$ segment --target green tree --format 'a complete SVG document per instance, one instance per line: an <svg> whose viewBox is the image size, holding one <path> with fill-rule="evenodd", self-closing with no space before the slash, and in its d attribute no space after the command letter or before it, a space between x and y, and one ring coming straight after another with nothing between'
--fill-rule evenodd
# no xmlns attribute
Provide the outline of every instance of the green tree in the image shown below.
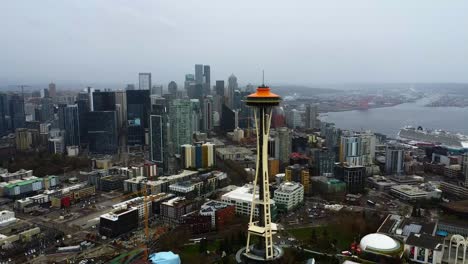
<svg viewBox="0 0 468 264"><path fill-rule="evenodd" d="M201 239L199 243L199 253L204 254L208 251L207 250L208 243L206 238L202 239Z"/></svg>

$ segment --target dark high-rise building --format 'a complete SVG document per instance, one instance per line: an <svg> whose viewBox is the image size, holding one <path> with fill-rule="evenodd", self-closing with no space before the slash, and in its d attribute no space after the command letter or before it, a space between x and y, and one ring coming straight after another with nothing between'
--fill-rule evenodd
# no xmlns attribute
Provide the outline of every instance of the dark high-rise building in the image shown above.
<svg viewBox="0 0 468 264"><path fill-rule="evenodd" d="M175 98L177 95L177 86L176 82L172 81L168 84L168 90L169 94L170 94Z"/></svg>
<svg viewBox="0 0 468 264"><path fill-rule="evenodd" d="M87 128L86 115L90 110L90 98L88 93L82 92L78 94L76 103L78 107L78 111L80 127L80 142L83 143L87 142L88 129Z"/></svg>
<svg viewBox="0 0 468 264"><path fill-rule="evenodd" d="M225 87L224 80L217 80L216 82L215 89L216 95L219 95L224 97L225 93Z"/></svg>
<svg viewBox="0 0 468 264"><path fill-rule="evenodd" d="M42 90L43 96L41 97L45 98L49 98L50 97L49 90L46 88Z"/></svg>
<svg viewBox="0 0 468 264"><path fill-rule="evenodd" d="M91 153L102 154L113 154L117 152L118 145L117 130L117 117L115 111L93 111L85 114L86 118L85 117L88 132L87 137L89 145L89 150Z"/></svg>
<svg viewBox="0 0 468 264"><path fill-rule="evenodd" d="M211 83L210 70L210 66L208 65L204 65L203 71L204 83L203 82L204 88L204 95L208 95L211 94Z"/></svg>
<svg viewBox="0 0 468 264"><path fill-rule="evenodd" d="M150 90L152 86L151 79L151 73L139 73L139 90Z"/></svg>
<svg viewBox="0 0 468 264"><path fill-rule="evenodd" d="M235 128L235 112L229 108L229 107L224 104L222 106L222 118L220 124L221 130L226 133L229 132L233 131Z"/></svg>
<svg viewBox="0 0 468 264"><path fill-rule="evenodd" d="M366 179L366 168L363 166L350 166L340 163L335 164L334 176L339 179L346 183L348 193L362 193L364 190Z"/></svg>
<svg viewBox="0 0 468 264"><path fill-rule="evenodd" d="M167 143L168 137L167 133L168 123L168 108L166 99L162 98L157 98L152 104L152 112L150 116L150 159L157 164L158 168L163 168L163 172L167 170L168 153Z"/></svg>
<svg viewBox="0 0 468 264"><path fill-rule="evenodd" d="M23 97L17 94L15 94L10 97L9 102L9 109L11 120L11 126L14 131L18 128L24 128L25 122L25 113L24 102Z"/></svg>
<svg viewBox="0 0 468 264"><path fill-rule="evenodd" d="M314 168L314 175L321 176L328 174L333 174L334 172L336 154L334 152L327 149L315 149L311 150L313 158Z"/></svg>
<svg viewBox="0 0 468 264"><path fill-rule="evenodd" d="M93 99L93 106L94 106L93 110L96 111L115 111L116 109L116 101L115 92L107 91L100 91L98 90L92 93Z"/></svg>
<svg viewBox="0 0 468 264"><path fill-rule="evenodd" d="M201 101L203 98L203 85L201 84L195 84L190 86L188 91L188 95L190 99L198 99Z"/></svg>
<svg viewBox="0 0 468 264"><path fill-rule="evenodd" d="M318 107L317 105L313 105L307 104L305 114L305 127L309 129L318 129L320 126L320 121L318 118Z"/></svg>
<svg viewBox="0 0 468 264"><path fill-rule="evenodd" d="M210 94L209 96L205 97L203 103L203 130L206 132L211 131L213 128L213 98Z"/></svg>
<svg viewBox="0 0 468 264"><path fill-rule="evenodd" d="M127 104L127 120L128 134L127 141L128 145L145 145L145 129L148 129L149 118L150 108L150 90L126 90Z"/></svg>
<svg viewBox="0 0 468 264"><path fill-rule="evenodd" d="M54 106L51 98L46 97L41 99L41 104L39 109L38 110L38 116L36 116L36 120L38 120L42 122L53 120L54 116Z"/></svg>
<svg viewBox="0 0 468 264"><path fill-rule="evenodd" d="M386 156L385 171L387 175L395 175L400 176L404 174L404 153L403 149L397 146L387 145L386 148Z"/></svg>
<svg viewBox="0 0 468 264"><path fill-rule="evenodd" d="M59 128L65 132L65 146L76 146L80 145L80 137L79 114L78 105L65 105L61 104L58 111L59 117Z"/></svg>
<svg viewBox="0 0 468 264"><path fill-rule="evenodd" d="M198 84L203 84L203 65L201 64L196 64L195 67L195 83Z"/></svg>
<svg viewBox="0 0 468 264"><path fill-rule="evenodd" d="M7 95L2 93L1 95L0 93L0 136L3 136L7 134L8 132L7 117L6 119L7 113L7 104L8 100L7 99Z"/></svg>

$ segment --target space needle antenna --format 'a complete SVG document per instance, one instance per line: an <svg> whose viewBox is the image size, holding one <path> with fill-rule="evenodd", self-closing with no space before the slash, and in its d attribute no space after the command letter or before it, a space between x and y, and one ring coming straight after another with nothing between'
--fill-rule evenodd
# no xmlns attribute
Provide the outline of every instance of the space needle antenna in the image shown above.
<svg viewBox="0 0 468 264"><path fill-rule="evenodd" d="M264 74L264 70L262 70L262 86L265 86L265 81Z"/></svg>

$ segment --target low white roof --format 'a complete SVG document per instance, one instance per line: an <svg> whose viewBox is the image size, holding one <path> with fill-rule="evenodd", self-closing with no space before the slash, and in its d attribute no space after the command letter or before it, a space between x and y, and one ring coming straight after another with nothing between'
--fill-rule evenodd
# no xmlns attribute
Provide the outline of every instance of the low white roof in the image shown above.
<svg viewBox="0 0 468 264"><path fill-rule="evenodd" d="M368 247L368 249L381 250L385 251L390 250L396 249L400 246L399 245L394 239L386 235L377 233L373 233L365 236L361 239L360 244L361 249L365 251Z"/></svg>

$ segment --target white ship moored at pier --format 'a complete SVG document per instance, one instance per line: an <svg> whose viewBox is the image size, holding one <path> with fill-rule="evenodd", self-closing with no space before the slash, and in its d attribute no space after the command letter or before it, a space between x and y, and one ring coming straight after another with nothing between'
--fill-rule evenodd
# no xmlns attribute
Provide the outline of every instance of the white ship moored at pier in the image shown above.
<svg viewBox="0 0 468 264"><path fill-rule="evenodd" d="M468 150L468 136L462 134L458 134L451 133L441 130L426 130L421 127L416 128L414 127L408 126L401 129L398 134L398 137L403 140L409 140L416 144L427 144L438 145L449 148L454 149L463 149Z"/></svg>

